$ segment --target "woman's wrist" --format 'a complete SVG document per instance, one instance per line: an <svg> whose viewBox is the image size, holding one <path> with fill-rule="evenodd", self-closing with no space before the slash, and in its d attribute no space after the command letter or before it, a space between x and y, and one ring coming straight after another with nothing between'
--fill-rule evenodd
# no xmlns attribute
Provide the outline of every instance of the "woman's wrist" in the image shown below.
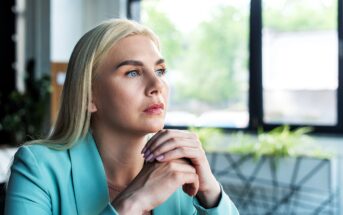
<svg viewBox="0 0 343 215"><path fill-rule="evenodd" d="M205 208L212 208L218 206L221 196L221 189L219 184L215 179L215 183L206 190L202 191L199 191L196 196L196 197L201 205L202 206Z"/></svg>
<svg viewBox="0 0 343 215"><path fill-rule="evenodd" d="M120 215L125 215L138 214L142 214L143 210L140 204L140 200L139 202L135 195L132 195L128 197L122 197L120 196L111 202L112 205Z"/></svg>

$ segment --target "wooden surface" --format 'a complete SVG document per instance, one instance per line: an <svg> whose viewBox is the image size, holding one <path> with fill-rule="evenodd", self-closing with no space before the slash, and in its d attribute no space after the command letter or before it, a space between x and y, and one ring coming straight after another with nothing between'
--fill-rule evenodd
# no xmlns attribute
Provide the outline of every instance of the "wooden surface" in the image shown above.
<svg viewBox="0 0 343 215"><path fill-rule="evenodd" d="M67 63L63 62L52 62L51 69L51 83L52 87L51 106L51 123L55 122L57 115L59 107L59 103L60 97L62 90L63 87L62 78L65 74L67 69Z"/></svg>

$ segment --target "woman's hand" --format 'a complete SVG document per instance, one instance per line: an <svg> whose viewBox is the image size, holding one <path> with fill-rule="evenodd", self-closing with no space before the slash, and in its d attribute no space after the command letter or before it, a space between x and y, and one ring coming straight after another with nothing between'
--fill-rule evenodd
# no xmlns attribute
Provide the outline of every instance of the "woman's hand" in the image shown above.
<svg viewBox="0 0 343 215"><path fill-rule="evenodd" d="M188 131L178 130L161 130L154 135L143 149L144 156L147 161L152 161L156 160L160 162L168 162L176 159L185 158L189 159L199 177L199 193L197 193L197 198L204 207L210 208L216 206L220 198L220 188L219 184L213 175L210 168L205 152L202 147L199 139L196 134Z"/></svg>
<svg viewBox="0 0 343 215"><path fill-rule="evenodd" d="M193 196L197 193L199 184L198 177L195 168L186 161L181 159L177 159L170 162L159 163L157 162L146 162L141 171L136 177L128 186L128 187L115 198L112 204L119 214L142 214L151 210L165 201L181 186L183 186L185 192Z"/></svg>

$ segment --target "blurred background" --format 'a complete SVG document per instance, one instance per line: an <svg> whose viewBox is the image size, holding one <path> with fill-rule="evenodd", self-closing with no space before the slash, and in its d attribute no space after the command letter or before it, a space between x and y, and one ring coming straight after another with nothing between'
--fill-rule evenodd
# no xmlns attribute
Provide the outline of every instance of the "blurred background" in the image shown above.
<svg viewBox="0 0 343 215"><path fill-rule="evenodd" d="M343 197L341 156L343 152L343 0L100 0L14 0L0 2L1 30L0 60L2 65L0 81L0 182L5 182L11 160L17 148L26 141L41 137L47 134L57 114L61 90L63 86L68 60L77 41L86 32L103 20L111 18L130 18L151 27L160 37L163 55L167 62L169 83L171 90L166 126L170 128L186 129L191 128L200 135L214 172L239 209L242 214L342 214ZM4 198L0 195L0 210Z"/></svg>

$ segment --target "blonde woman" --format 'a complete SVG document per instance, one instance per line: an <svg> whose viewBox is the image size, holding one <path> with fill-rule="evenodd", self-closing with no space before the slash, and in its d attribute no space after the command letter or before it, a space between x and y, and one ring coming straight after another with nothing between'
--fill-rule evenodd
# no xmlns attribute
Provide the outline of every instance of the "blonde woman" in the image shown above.
<svg viewBox="0 0 343 215"><path fill-rule="evenodd" d="M116 19L104 22L84 35L77 44L70 59L62 95L60 109L56 123L48 139L34 141L20 148L16 154L11 170L6 199L5 214L128 214L132 215L151 214L157 215L198 214L238 214L236 208L213 175L198 138L194 134L184 131L163 129L168 97L168 87L165 80L166 64L160 53L158 39L152 31L141 25L132 21ZM151 133L156 133L148 142L147 135Z"/></svg>

